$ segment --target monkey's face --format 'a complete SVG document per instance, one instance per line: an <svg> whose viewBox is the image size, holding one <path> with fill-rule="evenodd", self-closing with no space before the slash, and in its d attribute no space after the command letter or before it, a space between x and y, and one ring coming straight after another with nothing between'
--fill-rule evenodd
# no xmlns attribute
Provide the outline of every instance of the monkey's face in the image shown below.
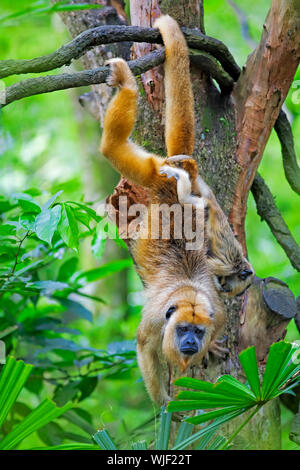
<svg viewBox="0 0 300 470"><path fill-rule="evenodd" d="M193 291L187 292L183 292L177 298L168 300L173 303L168 307L165 313L165 325L162 348L165 357L169 364L178 366L182 372L189 366L199 363L207 351L211 338L213 327L213 313L211 305L209 301L204 294L200 294Z"/></svg>

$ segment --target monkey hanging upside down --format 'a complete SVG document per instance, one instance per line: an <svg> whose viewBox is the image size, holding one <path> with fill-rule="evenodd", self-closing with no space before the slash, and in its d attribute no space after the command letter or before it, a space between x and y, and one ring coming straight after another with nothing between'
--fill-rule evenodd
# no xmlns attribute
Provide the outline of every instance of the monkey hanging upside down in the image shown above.
<svg viewBox="0 0 300 470"><path fill-rule="evenodd" d="M165 73L166 105L166 139L168 159L146 152L129 140L136 116L138 88L134 77L125 61L121 59L108 60L111 71L107 83L120 89L108 106L104 122L101 151L121 174L130 180L150 190L150 201L145 221L148 232L136 240L131 248L137 271L144 283L146 298L142 319L138 329L137 340L138 360L146 386L151 397L157 404L164 404L169 400L168 383L169 377L168 368L177 367L183 373L188 367L199 364L209 349L218 351L217 338L225 323L223 307L218 294L225 291L228 295L240 295L250 284L253 273L252 267L245 258L224 214L210 189L199 176L196 163L191 157L194 145L194 120L193 97L190 79L188 51L184 38L176 22L167 15L158 19L155 24L161 32L166 50ZM206 220L201 227L203 234L203 243L193 250L187 250L185 245L192 240L185 236L179 239L175 237L175 223L171 222L171 234L168 239L151 237L149 228L157 223L157 216L153 215L152 206L163 204L172 205L177 204L183 209L187 206L192 206L192 218L195 227L195 214L199 209L206 212ZM159 216L160 229L163 217Z"/></svg>

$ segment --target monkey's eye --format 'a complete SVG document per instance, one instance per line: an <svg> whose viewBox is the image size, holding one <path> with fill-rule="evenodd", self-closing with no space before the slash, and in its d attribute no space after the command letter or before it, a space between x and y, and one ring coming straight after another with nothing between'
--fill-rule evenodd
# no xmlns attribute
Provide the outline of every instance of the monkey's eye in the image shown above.
<svg viewBox="0 0 300 470"><path fill-rule="evenodd" d="M180 333L186 333L188 331L188 327L186 326L180 326L182 327L178 327L179 334Z"/></svg>
<svg viewBox="0 0 300 470"><path fill-rule="evenodd" d="M195 331L195 334L199 336L203 336L204 332L204 330L199 328L195 328L194 333Z"/></svg>
<svg viewBox="0 0 300 470"><path fill-rule="evenodd" d="M166 319L169 319L172 314L176 309L178 307L174 306L171 306L166 313Z"/></svg>

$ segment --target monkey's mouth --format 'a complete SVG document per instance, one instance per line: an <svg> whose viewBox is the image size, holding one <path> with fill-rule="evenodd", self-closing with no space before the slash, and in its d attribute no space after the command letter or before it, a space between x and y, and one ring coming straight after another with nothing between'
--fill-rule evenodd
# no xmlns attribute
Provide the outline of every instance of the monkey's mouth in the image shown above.
<svg viewBox="0 0 300 470"><path fill-rule="evenodd" d="M194 347L190 347L186 348L181 348L180 351L181 353L186 355L191 356L197 353L198 352L198 348Z"/></svg>

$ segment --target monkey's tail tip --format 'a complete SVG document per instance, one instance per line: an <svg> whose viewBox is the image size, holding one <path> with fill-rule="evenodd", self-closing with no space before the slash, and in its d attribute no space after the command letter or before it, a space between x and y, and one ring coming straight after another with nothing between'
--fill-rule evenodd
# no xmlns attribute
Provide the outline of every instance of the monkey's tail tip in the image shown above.
<svg viewBox="0 0 300 470"><path fill-rule="evenodd" d="M171 58L174 55L176 59L180 51L187 55L187 48L185 39L183 33L182 33L178 24L171 16L167 15L163 15L154 21L154 28L158 28L162 36L166 49L167 53L169 52L171 54ZM174 48L174 54L173 54L171 53Z"/></svg>

